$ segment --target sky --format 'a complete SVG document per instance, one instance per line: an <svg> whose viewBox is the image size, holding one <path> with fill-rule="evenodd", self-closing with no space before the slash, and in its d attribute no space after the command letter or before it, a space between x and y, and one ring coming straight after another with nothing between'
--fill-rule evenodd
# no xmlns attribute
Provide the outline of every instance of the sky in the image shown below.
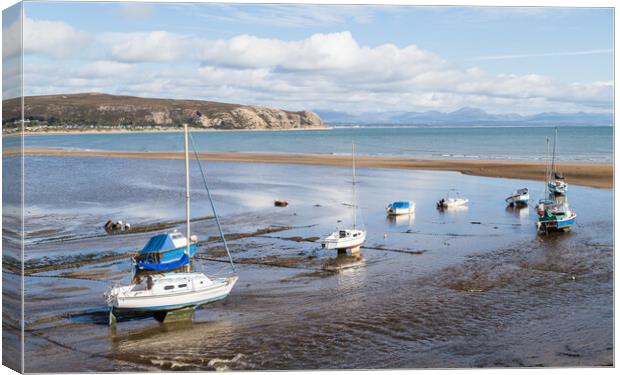
<svg viewBox="0 0 620 375"><path fill-rule="evenodd" d="M122 3L81 3L25 2L23 19L24 47L24 95L37 95L82 92L95 92L152 97L199 99L302 110L357 112L452 111L465 107L476 107L491 113L590 112L612 112L613 105L613 9L607 8L379 6ZM3 40L19 34L18 11L3 18ZM17 59L19 49L4 47L4 60ZM4 97L12 95L5 89Z"/></svg>

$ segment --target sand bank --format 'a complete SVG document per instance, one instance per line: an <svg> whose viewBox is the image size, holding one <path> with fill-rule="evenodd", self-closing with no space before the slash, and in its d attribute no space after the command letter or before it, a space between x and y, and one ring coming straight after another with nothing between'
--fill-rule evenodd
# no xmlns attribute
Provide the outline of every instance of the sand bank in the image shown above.
<svg viewBox="0 0 620 375"><path fill-rule="evenodd" d="M464 174L481 176L537 180L542 181L544 177L545 166L544 162L524 161L467 160L429 160L399 157L357 156L356 161L358 167L430 170L460 172ZM241 162L342 166L351 166L351 156L339 155L305 154L279 154L259 153L217 152L215 153L200 153L201 160ZM570 184L580 185L601 188L613 188L613 164L579 163L559 163L560 167ZM133 158L177 160L185 158L182 152L132 152L69 150L45 148L28 148L24 150L27 155L45 156ZM19 151L15 149L3 151L3 156L16 155Z"/></svg>

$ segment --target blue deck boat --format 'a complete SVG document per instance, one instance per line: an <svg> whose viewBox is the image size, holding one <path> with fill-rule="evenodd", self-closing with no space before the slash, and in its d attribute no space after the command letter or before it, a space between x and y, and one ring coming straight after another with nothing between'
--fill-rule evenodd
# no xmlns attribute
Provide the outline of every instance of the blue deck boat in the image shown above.
<svg viewBox="0 0 620 375"><path fill-rule="evenodd" d="M415 209L415 203L410 201L397 201L391 203L386 206L386 211L388 215L403 215L412 214Z"/></svg>
<svg viewBox="0 0 620 375"><path fill-rule="evenodd" d="M160 234L155 236L150 239L135 259L136 268L140 270L161 271L165 271L175 269L188 264L191 258L194 254L196 250L196 242L190 243L189 250L189 254L186 254L187 248L187 239L179 232Z"/></svg>

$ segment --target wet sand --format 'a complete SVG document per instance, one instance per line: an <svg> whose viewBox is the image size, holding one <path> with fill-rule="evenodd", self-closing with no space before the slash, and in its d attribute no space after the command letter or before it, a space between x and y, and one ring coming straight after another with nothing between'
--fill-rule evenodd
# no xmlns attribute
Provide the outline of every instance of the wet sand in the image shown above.
<svg viewBox="0 0 620 375"><path fill-rule="evenodd" d="M469 175L544 181L545 164L541 162L507 161L475 160L427 160L398 157L357 156L356 161L358 167L423 170L454 171ZM345 155L244 153L230 152L228 153L199 153L201 160L258 163L293 164L339 166L348 166L352 163L350 157ZM613 164L584 163L558 163L570 184L600 188L613 188ZM86 157L129 158L171 160L180 160L184 157L182 153L174 152L125 152L53 149L49 148L26 148L25 154L35 156ZM14 156L20 152L17 150L5 150L2 156Z"/></svg>
<svg viewBox="0 0 620 375"><path fill-rule="evenodd" d="M613 366L613 190L571 187L571 203L580 215L572 233L536 236L534 208L507 208L503 199L516 186L530 186L534 198L542 184L525 181L468 176L447 172L359 168L358 173L362 219L369 236L359 255L340 255L321 248L317 239L334 230L338 219L351 220L350 183L343 177L351 168L330 166L213 162L206 165L214 199L235 261L239 281L227 299L202 307L190 318L161 324L151 317L119 319L116 329L108 328L108 310L102 294L116 282L128 283L131 257L159 228L183 215L181 161L128 158L119 166L119 158L27 157L32 180L24 187L29 198L26 255L29 272L25 279L25 344L27 372L218 370L243 370L514 367L523 366ZM196 220L191 227L201 242L192 264L195 270L221 276L230 269L213 220ZM437 211L435 200L454 185L471 201L466 209ZM385 216L385 203L392 199L416 200L416 215L393 218ZM146 230L122 235L107 235L101 226L112 214ZM208 217L207 199L196 185L192 199L195 217ZM285 208L273 207L273 197L286 198L291 203ZM192 181L200 176L195 164L189 167ZM68 228L56 234L60 221ZM183 223L173 227L183 232ZM14 275L6 266L2 272Z"/></svg>

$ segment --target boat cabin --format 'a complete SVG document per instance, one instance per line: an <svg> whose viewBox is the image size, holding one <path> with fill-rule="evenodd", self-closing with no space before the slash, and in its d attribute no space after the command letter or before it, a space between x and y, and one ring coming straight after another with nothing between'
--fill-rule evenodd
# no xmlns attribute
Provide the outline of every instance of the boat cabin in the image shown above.
<svg viewBox="0 0 620 375"><path fill-rule="evenodd" d="M186 237L181 232L173 232L156 235L152 237L138 254L137 260L150 263L168 263L180 259L186 251L187 243ZM189 256L193 256L196 248L196 244L190 244Z"/></svg>

